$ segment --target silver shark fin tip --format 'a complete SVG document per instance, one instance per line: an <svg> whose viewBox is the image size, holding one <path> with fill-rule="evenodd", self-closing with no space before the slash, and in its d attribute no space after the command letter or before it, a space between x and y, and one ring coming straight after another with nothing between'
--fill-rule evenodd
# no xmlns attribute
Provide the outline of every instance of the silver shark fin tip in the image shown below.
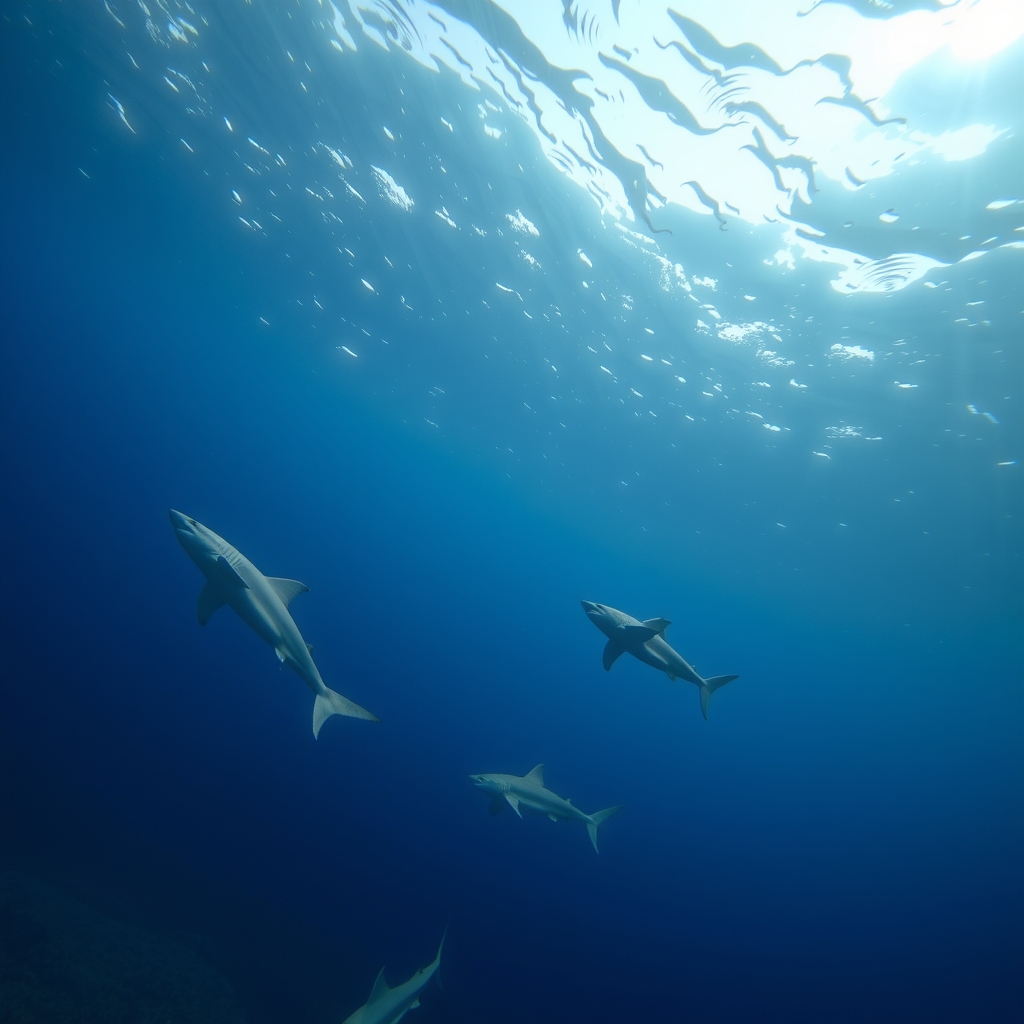
<svg viewBox="0 0 1024 1024"><path fill-rule="evenodd" d="M313 732L316 739L324 722L333 715L342 715L377 722L381 720L365 709L332 690L325 688L325 694L317 694L314 705L313 716Z"/></svg>
<svg viewBox="0 0 1024 1024"><path fill-rule="evenodd" d="M590 815L590 819L587 823L587 828L591 841L596 852L599 853L597 838L597 832L598 826L621 809L621 804L595 813Z"/></svg>
<svg viewBox="0 0 1024 1024"><path fill-rule="evenodd" d="M721 676L708 677L700 688L700 695L701 709L705 720L708 720L708 706L711 694L716 690L727 683L739 677L736 675L725 675Z"/></svg>

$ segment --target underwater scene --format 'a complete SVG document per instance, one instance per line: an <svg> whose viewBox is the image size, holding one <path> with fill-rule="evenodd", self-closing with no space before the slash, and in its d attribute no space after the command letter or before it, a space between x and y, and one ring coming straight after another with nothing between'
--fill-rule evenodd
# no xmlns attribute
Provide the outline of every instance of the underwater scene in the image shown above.
<svg viewBox="0 0 1024 1024"><path fill-rule="evenodd" d="M395 1024L561 1024L565 1022L1022 1022L1024 1004L1024 2L988 0L8 0L0 11L2 98L0 352L4 665L0 685L0 1024Z"/></svg>

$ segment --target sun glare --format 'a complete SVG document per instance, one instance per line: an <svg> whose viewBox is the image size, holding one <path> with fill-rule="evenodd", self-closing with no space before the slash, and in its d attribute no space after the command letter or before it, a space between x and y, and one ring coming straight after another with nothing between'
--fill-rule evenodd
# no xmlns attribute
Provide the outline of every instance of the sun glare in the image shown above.
<svg viewBox="0 0 1024 1024"><path fill-rule="evenodd" d="M951 51L957 58L967 61L986 60L1013 43L1024 34L1024 0L975 0L960 5L953 11Z"/></svg>

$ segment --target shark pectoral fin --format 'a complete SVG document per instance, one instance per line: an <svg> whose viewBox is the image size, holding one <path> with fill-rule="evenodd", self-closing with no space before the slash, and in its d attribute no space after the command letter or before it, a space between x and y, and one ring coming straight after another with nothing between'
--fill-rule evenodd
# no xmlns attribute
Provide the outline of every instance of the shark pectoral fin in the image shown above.
<svg viewBox="0 0 1024 1024"><path fill-rule="evenodd" d="M197 609L197 615L200 625L205 626L214 613L226 603L219 589L208 581L203 587L198 598Z"/></svg>
<svg viewBox="0 0 1024 1024"><path fill-rule="evenodd" d="M249 586L227 559L222 555L217 558L218 569L222 579L227 584L242 589L249 589Z"/></svg>
<svg viewBox="0 0 1024 1024"><path fill-rule="evenodd" d="M513 793L506 793L505 798L508 803L516 813L518 816L523 817L519 809L519 800Z"/></svg>
<svg viewBox="0 0 1024 1024"><path fill-rule="evenodd" d="M624 647L618 644L615 640L609 639L604 649L603 656L603 666L605 671L609 671L613 664L624 651Z"/></svg>
<svg viewBox="0 0 1024 1024"><path fill-rule="evenodd" d="M557 822L559 820L556 815L552 814L549 814L549 819L553 821L553 822Z"/></svg>
<svg viewBox="0 0 1024 1024"><path fill-rule="evenodd" d="M663 635L665 630L671 625L670 621L663 618L653 618L644 621L643 625L655 630L659 635Z"/></svg>
<svg viewBox="0 0 1024 1024"><path fill-rule="evenodd" d="M658 635L659 631L646 625L636 625L622 627L622 632L628 643L644 643Z"/></svg>
<svg viewBox="0 0 1024 1024"><path fill-rule="evenodd" d="M275 648L275 653L280 663L284 664L286 660L286 653L283 648Z"/></svg>
<svg viewBox="0 0 1024 1024"><path fill-rule="evenodd" d="M489 804L490 815L494 816L500 813L507 802L501 797L495 797Z"/></svg>
<svg viewBox="0 0 1024 1024"><path fill-rule="evenodd" d="M313 714L313 735L317 737L323 723L329 717L337 714L377 722L381 720L375 715L336 692L325 687L325 692L316 696Z"/></svg>
<svg viewBox="0 0 1024 1024"><path fill-rule="evenodd" d="M385 979L385 968L382 967L376 979L366 1004L368 1006L384 997L390 990Z"/></svg>
<svg viewBox="0 0 1024 1024"><path fill-rule="evenodd" d="M304 584L298 581L284 578L266 577L267 581L275 591L285 607L288 607L292 599L299 593L308 592L309 588Z"/></svg>
<svg viewBox="0 0 1024 1024"><path fill-rule="evenodd" d="M524 777L524 781L528 781L542 787L544 786L544 778L543 774L544 764L539 764Z"/></svg>

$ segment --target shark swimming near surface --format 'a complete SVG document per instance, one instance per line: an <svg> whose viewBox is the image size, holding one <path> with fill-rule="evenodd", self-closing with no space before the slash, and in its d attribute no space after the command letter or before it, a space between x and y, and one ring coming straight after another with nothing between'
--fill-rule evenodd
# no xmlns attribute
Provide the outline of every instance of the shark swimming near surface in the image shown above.
<svg viewBox="0 0 1024 1024"><path fill-rule="evenodd" d="M386 982L383 967L379 973L366 1003L347 1018L342 1024L395 1024L402 1019L408 1010L420 1007L419 994L439 968L444 942L443 936L438 951L433 962L415 973L410 979L394 988L390 988Z"/></svg>
<svg viewBox="0 0 1024 1024"><path fill-rule="evenodd" d="M170 519L179 542L207 579L198 598L197 613L200 624L204 626L220 607L227 605L268 644L273 647L280 662L289 666L303 679L314 693L313 732L317 737L324 720L335 714L379 722L376 716L325 685L312 659L312 648L304 642L289 610L289 604L296 595L310 589L298 581L266 576L230 544L207 527L178 511L170 510Z"/></svg>
<svg viewBox="0 0 1024 1024"><path fill-rule="evenodd" d="M671 680L686 679L699 687L701 708L704 718L708 719L708 704L711 693L739 676L735 675L714 676L704 679L665 641L664 632L671 623L666 619L658 618L641 621L621 611L595 602L580 601L588 617L608 638L603 655L603 666L607 672L622 653L628 653L644 663L666 673Z"/></svg>
<svg viewBox="0 0 1024 1024"><path fill-rule="evenodd" d="M550 817L552 821L571 820L585 822L594 849L598 853L597 834L598 826L622 808L618 805L589 815L574 806L569 800L560 797L544 787L543 765L538 765L523 777L505 774L482 774L469 776L475 785L491 795L491 814L497 814L507 803L522 818L522 809Z"/></svg>

